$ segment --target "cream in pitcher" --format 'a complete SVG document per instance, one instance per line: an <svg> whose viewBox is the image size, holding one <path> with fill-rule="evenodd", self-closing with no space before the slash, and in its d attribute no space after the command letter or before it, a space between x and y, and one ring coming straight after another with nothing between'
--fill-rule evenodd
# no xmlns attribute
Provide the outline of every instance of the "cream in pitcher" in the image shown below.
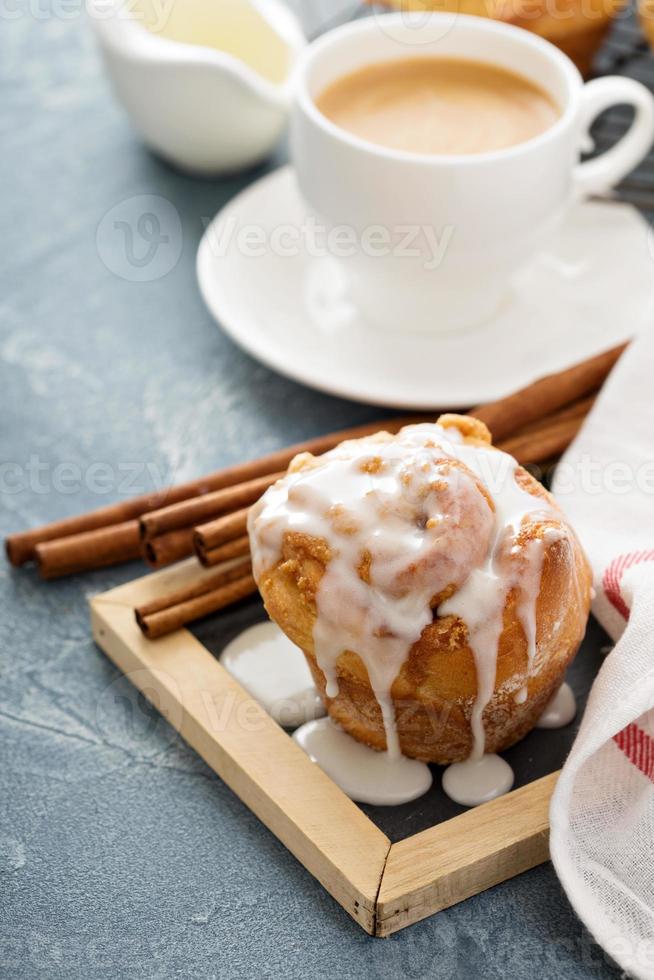
<svg viewBox="0 0 654 980"><path fill-rule="evenodd" d="M299 22L280 0L128 0L87 0L87 5L116 93L147 144L176 166L193 172L211 174L230 172L256 164L272 151L286 124L291 96L290 75L305 41Z"/></svg>
<svg viewBox="0 0 654 980"><path fill-rule="evenodd" d="M289 73L290 51L283 38L277 33L268 17L266 5L246 0L134 0L132 7L135 16L154 35L171 41L211 48L233 56L273 83L282 84Z"/></svg>

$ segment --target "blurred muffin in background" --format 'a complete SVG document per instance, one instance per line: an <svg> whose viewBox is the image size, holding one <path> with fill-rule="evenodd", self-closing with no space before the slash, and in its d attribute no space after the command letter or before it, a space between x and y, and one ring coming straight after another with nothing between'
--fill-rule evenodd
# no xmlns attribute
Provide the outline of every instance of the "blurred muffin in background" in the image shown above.
<svg viewBox="0 0 654 980"><path fill-rule="evenodd" d="M654 48L654 0L638 0L638 9L639 17L642 28L650 47Z"/></svg>
<svg viewBox="0 0 654 980"><path fill-rule="evenodd" d="M602 43L614 18L626 4L626 0L383 0L381 5L401 11L443 11L489 17L527 29L553 43L569 56L584 76L590 73L594 57ZM649 6L649 36L654 37L654 0L639 0L642 9ZM373 5L379 5L373 0L367 0Z"/></svg>

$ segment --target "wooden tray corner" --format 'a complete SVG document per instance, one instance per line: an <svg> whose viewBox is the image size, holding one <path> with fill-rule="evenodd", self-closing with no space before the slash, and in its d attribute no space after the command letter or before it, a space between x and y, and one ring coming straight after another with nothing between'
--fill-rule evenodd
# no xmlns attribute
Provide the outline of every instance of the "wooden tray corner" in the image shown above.
<svg viewBox="0 0 654 980"><path fill-rule="evenodd" d="M386 936L548 860L549 803L558 773L550 774L491 802L394 843L306 755L223 668L214 655L186 629L155 641L145 640L134 619L134 607L166 591L185 585L199 574L194 560L143 577L90 600L94 641L207 763L359 924L369 935Z"/></svg>

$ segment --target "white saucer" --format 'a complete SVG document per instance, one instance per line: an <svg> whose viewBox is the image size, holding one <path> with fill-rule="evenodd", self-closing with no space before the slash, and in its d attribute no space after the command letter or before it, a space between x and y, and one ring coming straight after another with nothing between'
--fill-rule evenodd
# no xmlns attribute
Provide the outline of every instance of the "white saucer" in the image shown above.
<svg viewBox="0 0 654 980"><path fill-rule="evenodd" d="M492 320L467 332L450 334L384 333L367 324L347 300L344 270L333 258L309 256L298 233L293 243L288 231L302 228L307 214L289 166L259 180L233 199L213 220L199 245L197 271L201 293L213 316L234 341L261 362L287 376L321 390L358 401L405 408L463 407L499 398L545 374L559 370L633 336L654 305L654 262L647 223L632 206L614 203L586 203L576 207L547 254L543 254L517 278L503 308ZM270 235L277 229L280 247L272 247Z"/></svg>

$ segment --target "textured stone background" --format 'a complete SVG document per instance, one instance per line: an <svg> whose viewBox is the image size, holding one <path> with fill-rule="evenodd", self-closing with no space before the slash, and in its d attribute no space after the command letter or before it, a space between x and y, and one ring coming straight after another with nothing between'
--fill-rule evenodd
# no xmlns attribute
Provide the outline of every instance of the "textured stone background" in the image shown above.
<svg viewBox="0 0 654 980"><path fill-rule="evenodd" d="M2 565L0 572L0 977L5 978L136 978L371 977L604 977L614 972L576 920L549 865L531 872L383 942L366 937L258 821L162 722L138 705L130 689L90 640L86 599L141 572L137 565L44 585L29 571L14 573ZM204 222L254 175L223 181L196 181L174 173L142 148L112 97L86 23L74 1L58 8L53 0L25 0L23 7L3 6L0 42L2 237L0 280L1 533L92 507L173 476L182 479L314 433L371 418L380 412L323 396L281 379L240 353L218 330L203 308L195 283L194 258ZM140 195L158 195L170 202L182 222L167 254L182 252L170 272L152 281L134 281L137 267L126 262L124 236L109 233L114 219L137 214ZM313 25L335 7L325 3L313 10Z"/></svg>

